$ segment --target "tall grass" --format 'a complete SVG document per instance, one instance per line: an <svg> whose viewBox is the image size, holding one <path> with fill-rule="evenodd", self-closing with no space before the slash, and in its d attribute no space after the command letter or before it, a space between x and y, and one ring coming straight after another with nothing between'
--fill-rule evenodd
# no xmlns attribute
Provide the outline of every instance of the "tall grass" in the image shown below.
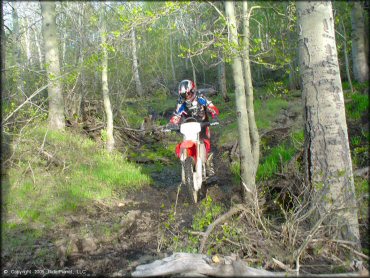
<svg viewBox="0 0 370 278"><path fill-rule="evenodd" d="M117 198L123 198L128 191L134 190L151 183L150 177L142 173L141 168L128 162L118 153L109 154L100 148L91 140L79 135L66 132L52 132L43 127L34 127L26 130L23 137L14 148L13 166L8 169L9 182L3 186L3 205L8 213L6 221L11 228L32 223L41 226L49 226L62 222L65 214L72 213L80 208L97 200L102 200L108 203ZM41 148L43 152L50 154L52 159L48 161L46 157L42 155Z"/></svg>
<svg viewBox="0 0 370 278"><path fill-rule="evenodd" d="M267 180L273 177L276 173L280 172L286 163L290 161L297 151L300 151L303 145L304 137L303 130L292 133L290 137L279 145L273 148L266 150L262 150L261 157L257 171L256 176L256 182L260 181ZM240 166L239 161L234 161L231 165L230 169L232 173L236 183L240 182Z"/></svg>
<svg viewBox="0 0 370 278"><path fill-rule="evenodd" d="M263 159L259 165L256 176L256 181L266 180L272 178L274 174L278 173L286 162L290 161L295 153L295 149L286 145L288 144L282 144L271 149L270 153Z"/></svg>
<svg viewBox="0 0 370 278"><path fill-rule="evenodd" d="M254 105L255 114L256 122L258 129L266 129L271 128L271 123L273 123L276 118L279 114L282 109L287 108L289 104L287 100L277 97L278 98L274 98L267 100L269 101L265 101L258 99L255 100Z"/></svg>
<svg viewBox="0 0 370 278"><path fill-rule="evenodd" d="M346 105L346 110L347 116L351 119L355 120L359 120L363 114L367 113L369 110L369 98L368 94L363 94L359 93L355 92L357 93L352 93L349 97L349 101Z"/></svg>

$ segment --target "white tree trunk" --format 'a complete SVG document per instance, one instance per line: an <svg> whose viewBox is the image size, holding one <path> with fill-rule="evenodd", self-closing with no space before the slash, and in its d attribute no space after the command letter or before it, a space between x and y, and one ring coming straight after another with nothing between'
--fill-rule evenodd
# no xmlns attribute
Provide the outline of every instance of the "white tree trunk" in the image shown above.
<svg viewBox="0 0 370 278"><path fill-rule="evenodd" d="M351 158L349 146L343 94L337 55L334 28L334 20L331 2L299 1L297 5L298 22L300 31L299 38L299 49L300 71L302 80L303 100L305 108L305 160L306 182L312 187L315 205L312 206L318 206L318 212L321 216L325 214L330 213L325 224L329 225L327 230L334 237L353 241L359 244L359 233L356 198L355 197Z"/></svg>
<svg viewBox="0 0 370 278"><path fill-rule="evenodd" d="M64 33L63 31L61 35L62 43L62 53L61 62L62 68L65 64L65 60L66 50L66 35L65 30Z"/></svg>
<svg viewBox="0 0 370 278"><path fill-rule="evenodd" d="M32 56L30 40L30 30L28 18L26 18L25 21L25 39L26 49L27 61L27 65L32 65L33 61L32 60Z"/></svg>
<svg viewBox="0 0 370 278"><path fill-rule="evenodd" d="M137 48L136 37L136 33L134 28L133 27L131 32L132 44L132 49L133 67L133 71L136 87L136 88L137 93L140 97L143 96L143 91L142 84L140 78L138 66Z"/></svg>
<svg viewBox="0 0 370 278"><path fill-rule="evenodd" d="M361 82L366 82L369 78L369 72L368 61L366 53L366 47L365 38L368 34L365 33L365 23L363 11L362 2L358 1L354 1L351 15L352 31L352 50L353 66L353 70L354 76L356 81Z"/></svg>
<svg viewBox="0 0 370 278"><path fill-rule="evenodd" d="M265 51L263 41L263 39L261 35L261 25L262 24L258 23L258 36L260 40L260 46L262 51Z"/></svg>
<svg viewBox="0 0 370 278"><path fill-rule="evenodd" d="M189 58L192 68L193 80L195 84L197 84L196 75L196 71L195 66L193 62L192 57L191 58L189 54ZM189 49L191 49L190 41L187 38L187 41ZM187 34L187 29L186 32Z"/></svg>
<svg viewBox="0 0 370 278"><path fill-rule="evenodd" d="M59 78L60 74L60 68L58 52L58 47L56 23L55 2L49 1L46 2L40 1L43 20L42 23L43 38L45 54L45 61L47 65L47 72L49 85L48 90L49 112L48 116L49 124L49 128L59 130L63 130L65 125L64 116L64 102L61 83Z"/></svg>
<svg viewBox="0 0 370 278"><path fill-rule="evenodd" d="M115 142L113 135L113 115L109 96L108 77L108 53L106 43L106 30L104 18L101 18L101 40L103 56L102 59L102 88L104 107L107 119L107 123L106 134L107 132L106 145L107 151L109 152L113 151Z"/></svg>
<svg viewBox="0 0 370 278"><path fill-rule="evenodd" d="M24 99L25 99L24 89L23 76L23 71L21 55L21 49L20 30L19 26L18 7L18 3L14 1L13 6L12 14L13 26L13 36L14 40L16 43L13 49L16 63L17 71L18 74L16 78L17 90L17 99L18 101Z"/></svg>
<svg viewBox="0 0 370 278"><path fill-rule="evenodd" d="M170 46L170 59L172 75L173 84L176 85L177 82L176 77L174 62L173 53L173 38L172 38L173 36L171 32L170 32L169 36Z"/></svg>
<svg viewBox="0 0 370 278"><path fill-rule="evenodd" d="M251 150L251 146L249 130L248 113L246 107L246 100L242 64L240 55L235 55L233 59L232 67L235 86L235 93L236 113L238 125L240 157L240 167L242 184L243 188L244 200L247 204L253 205L256 194L255 177L253 174L254 168L251 162L253 158ZM230 40L233 45L238 46L238 34L237 34L234 3L231 1L225 1L225 11L228 18L228 21L230 33Z"/></svg>
<svg viewBox="0 0 370 278"><path fill-rule="evenodd" d="M6 76L6 70L5 72L6 66L6 61L5 57L6 53L6 45L7 37L5 34L4 20L4 16L3 5L1 8L1 40L2 44L1 49L1 64L2 68L1 73L1 77L3 81L2 86L3 84L2 93L3 91L2 98L3 100L5 89L4 91Z"/></svg>
<svg viewBox="0 0 370 278"><path fill-rule="evenodd" d="M253 93L253 87L251 73L249 51L249 39L250 35L249 28L249 23L248 6L247 1L243 1L243 33L244 37L243 42L243 59L244 77L246 93L246 103L248 114L249 131L251 140L251 148L253 159L254 172L253 173L254 177L256 176L259 160L260 147L259 142L259 136L254 114Z"/></svg>
<svg viewBox="0 0 370 278"><path fill-rule="evenodd" d="M220 90L222 95L225 102L228 102L229 100L229 96L228 98L227 91L226 76L225 63L223 59L223 55L221 51L220 51L218 55L219 62L218 67L218 74L219 90Z"/></svg>
<svg viewBox="0 0 370 278"><path fill-rule="evenodd" d="M36 29L33 29L35 40L36 46L37 48L39 61L39 65L40 69L43 69L44 68L44 64L43 57L40 44L38 36Z"/></svg>
<svg viewBox="0 0 370 278"><path fill-rule="evenodd" d="M197 84L196 71L195 66L191 57L189 59L191 63L192 68L193 80L195 84Z"/></svg>

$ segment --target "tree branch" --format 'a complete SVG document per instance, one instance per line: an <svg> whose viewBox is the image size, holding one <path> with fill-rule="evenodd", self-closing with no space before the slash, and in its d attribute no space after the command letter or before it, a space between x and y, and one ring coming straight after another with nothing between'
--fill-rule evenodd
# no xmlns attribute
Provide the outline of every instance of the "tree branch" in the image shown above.
<svg viewBox="0 0 370 278"><path fill-rule="evenodd" d="M242 205L238 205L234 207L233 207L227 212L219 217L212 223L209 225L204 235L200 246L199 253L203 253L203 252L205 245L206 242L210 234L216 226L220 224L229 218L238 213L241 211L245 210L244 209Z"/></svg>
<svg viewBox="0 0 370 278"><path fill-rule="evenodd" d="M19 106L9 115L3 120L2 125L4 125L7 121L10 118L19 110L26 104L34 97L44 90L45 89L51 84L49 83L38 89L32 94ZM55 79L55 80L59 79L70 73L66 73L56 78Z"/></svg>
<svg viewBox="0 0 370 278"><path fill-rule="evenodd" d="M226 23L227 21L225 17L222 13L212 2L208 1L207 1L218 13L225 21Z"/></svg>

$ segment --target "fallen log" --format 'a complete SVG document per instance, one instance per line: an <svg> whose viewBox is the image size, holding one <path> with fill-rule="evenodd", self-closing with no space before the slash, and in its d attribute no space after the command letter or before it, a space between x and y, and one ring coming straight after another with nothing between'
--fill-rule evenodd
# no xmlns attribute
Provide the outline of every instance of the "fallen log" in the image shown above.
<svg viewBox="0 0 370 278"><path fill-rule="evenodd" d="M213 88L212 87L210 88L204 88L198 89L198 92L207 96L212 96L217 95L217 91Z"/></svg>
<svg viewBox="0 0 370 278"><path fill-rule="evenodd" d="M359 169L355 170L353 174L354 174L354 176L364 177L368 176L369 172L369 166Z"/></svg>
<svg viewBox="0 0 370 278"><path fill-rule="evenodd" d="M157 260L149 264L140 265L130 274L134 277L143 277L158 276L180 274L202 275L220 277L251 276L281 276L282 273L275 273L260 269L248 267L245 262L226 256L223 264L214 263L208 256L200 254L179 253L175 253L171 256L161 260Z"/></svg>
<svg viewBox="0 0 370 278"><path fill-rule="evenodd" d="M131 274L132 277L144 277L167 276L173 275L205 277L209 276L218 277L246 277L250 276L261 277L299 277L297 276L309 277L368 277L368 272L365 268L356 272L328 274L310 274L308 273L300 274L283 265L287 272L274 272L256 268L249 267L246 262L235 257L230 256L226 256L220 259L214 260L210 257L203 254L175 253L174 254L161 260L157 260L151 263L137 266L135 270Z"/></svg>
<svg viewBox="0 0 370 278"><path fill-rule="evenodd" d="M127 159L136 163L143 164L148 164L152 163L161 162L165 164L169 164L172 162L169 159L164 157L162 158L151 159L146 157L136 157L128 156Z"/></svg>

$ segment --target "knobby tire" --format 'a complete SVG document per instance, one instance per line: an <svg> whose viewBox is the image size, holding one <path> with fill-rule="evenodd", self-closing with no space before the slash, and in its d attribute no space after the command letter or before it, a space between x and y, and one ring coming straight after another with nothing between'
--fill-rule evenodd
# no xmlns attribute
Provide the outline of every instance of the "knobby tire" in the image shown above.
<svg viewBox="0 0 370 278"><path fill-rule="evenodd" d="M188 192L189 200L191 200L191 202L195 204L197 201L194 197L194 181L193 177L194 169L194 160L192 157L188 157L187 159L186 157L184 164L185 180L185 184Z"/></svg>

